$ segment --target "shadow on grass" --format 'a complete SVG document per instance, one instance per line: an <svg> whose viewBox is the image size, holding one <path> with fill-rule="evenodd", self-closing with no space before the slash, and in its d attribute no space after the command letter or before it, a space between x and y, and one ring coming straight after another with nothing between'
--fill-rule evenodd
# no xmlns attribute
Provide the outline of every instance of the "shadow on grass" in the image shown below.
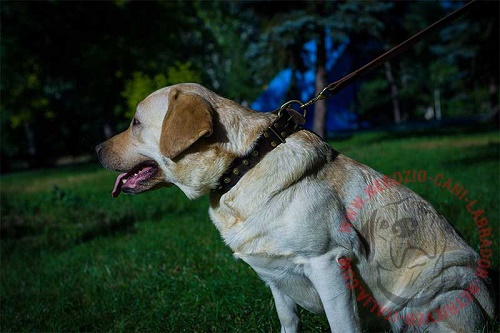
<svg viewBox="0 0 500 333"><path fill-rule="evenodd" d="M105 217L103 223L95 223L91 225L84 229L80 238L80 242L88 242L96 238L113 236L127 234L135 234L137 231L135 224L135 219L133 215L125 213L121 216L117 218L111 219L106 219Z"/></svg>
<svg viewBox="0 0 500 333"><path fill-rule="evenodd" d="M468 126L442 126L438 123L422 125L419 123L410 123L405 125L393 126L385 128L376 128L372 130L364 131L339 131L332 134L329 138L337 142L351 139L360 133L373 133L373 135L368 135L359 142L370 143L377 143L403 139L424 137L435 138L454 137L461 136L465 134L473 134L485 132L498 131L498 126L490 123L481 123Z"/></svg>
<svg viewBox="0 0 500 333"><path fill-rule="evenodd" d="M454 167L458 164L467 166L471 166L475 164L487 162L498 162L500 155L500 145L497 143L493 143L491 142L484 146L474 147L468 151L468 157L463 157L457 156L457 158L447 161L445 165L450 167Z"/></svg>
<svg viewBox="0 0 500 333"><path fill-rule="evenodd" d="M135 216L131 208L109 209L98 208L86 201L80 194L68 189L62 189L54 185L52 192L29 198L14 195L2 197L1 203L0 236L1 240L21 240L24 244L36 247L44 247L59 250L68 248L78 244L88 242L96 238L127 234L136 233Z"/></svg>
<svg viewBox="0 0 500 333"><path fill-rule="evenodd" d="M113 217L101 212L95 214L95 220L79 228L71 227L53 221L45 220L41 217L35 221L28 221L27 217L17 214L3 217L0 226L0 238L3 240L22 240L49 247L58 249L67 248L76 244L89 242L96 238L130 234L135 234L137 230L135 222L135 217L130 213L126 213ZM72 231L68 232L69 228Z"/></svg>

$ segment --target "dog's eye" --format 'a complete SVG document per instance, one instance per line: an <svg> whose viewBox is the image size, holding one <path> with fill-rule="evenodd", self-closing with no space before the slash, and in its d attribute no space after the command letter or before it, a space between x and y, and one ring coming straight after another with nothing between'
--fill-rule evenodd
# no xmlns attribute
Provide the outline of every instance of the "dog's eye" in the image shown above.
<svg viewBox="0 0 500 333"><path fill-rule="evenodd" d="M134 126L140 124L140 121L136 118L134 118L132 122L132 126Z"/></svg>

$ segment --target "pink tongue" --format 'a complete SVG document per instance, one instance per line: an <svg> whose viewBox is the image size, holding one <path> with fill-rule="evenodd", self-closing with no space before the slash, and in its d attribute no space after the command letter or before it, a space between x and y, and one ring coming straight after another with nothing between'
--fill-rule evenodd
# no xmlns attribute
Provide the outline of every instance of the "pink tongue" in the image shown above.
<svg viewBox="0 0 500 333"><path fill-rule="evenodd" d="M128 173L123 173L119 175L116 180L115 183L112 193L112 197L115 198L120 194L121 188L123 184L122 182L123 176L124 178L127 174Z"/></svg>

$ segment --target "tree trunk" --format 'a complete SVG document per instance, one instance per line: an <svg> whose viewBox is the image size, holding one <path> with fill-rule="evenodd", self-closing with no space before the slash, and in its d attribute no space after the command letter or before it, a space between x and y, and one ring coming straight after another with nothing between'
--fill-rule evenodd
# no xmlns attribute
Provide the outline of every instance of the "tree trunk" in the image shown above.
<svg viewBox="0 0 500 333"><path fill-rule="evenodd" d="M434 91L434 111L435 119L438 121L442 120L441 119L441 109L440 94L440 90L439 88L435 88Z"/></svg>
<svg viewBox="0 0 500 333"><path fill-rule="evenodd" d="M296 80L296 73L298 65L298 61L301 61L297 58L300 56L300 50L298 53L295 49L295 47L289 47L288 52L289 62L291 66L291 77L290 86L287 93L287 100L290 100L297 99L298 94L298 90Z"/></svg>
<svg viewBox="0 0 500 333"><path fill-rule="evenodd" d="M317 62L316 67L315 90L315 95L317 95L327 86L326 75L326 56L325 41L326 37L325 28L322 26L318 26L317 55L316 53ZM313 131L321 137L326 139L326 100L318 100L315 104L313 127ZM317 3L317 11L320 17L324 15L324 0Z"/></svg>
<svg viewBox="0 0 500 333"><path fill-rule="evenodd" d="M30 157L34 157L37 153L37 148L36 144L35 135L32 124L25 122L23 125L25 131L26 139L26 146L27 152Z"/></svg>
<svg viewBox="0 0 500 333"><path fill-rule="evenodd" d="M391 92L391 97L393 109L394 121L397 124L401 123L402 120L401 115L399 101L398 93L398 89L394 79L394 77L392 73L392 67L390 63L391 62L385 62L385 70L386 78L390 86Z"/></svg>
<svg viewBox="0 0 500 333"><path fill-rule="evenodd" d="M494 121L498 124L500 119L499 118L499 102L498 85L495 79L495 77L491 76L490 79L489 89L490 97L491 111L494 116Z"/></svg>

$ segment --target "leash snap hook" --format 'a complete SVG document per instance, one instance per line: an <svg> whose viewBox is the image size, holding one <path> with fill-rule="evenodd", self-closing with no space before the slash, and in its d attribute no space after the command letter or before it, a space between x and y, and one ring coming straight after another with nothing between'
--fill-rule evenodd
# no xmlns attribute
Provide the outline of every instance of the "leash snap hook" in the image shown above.
<svg viewBox="0 0 500 333"><path fill-rule="evenodd" d="M318 100L323 100L328 98L331 97L330 87L328 86L327 85L318 95L317 101Z"/></svg>

